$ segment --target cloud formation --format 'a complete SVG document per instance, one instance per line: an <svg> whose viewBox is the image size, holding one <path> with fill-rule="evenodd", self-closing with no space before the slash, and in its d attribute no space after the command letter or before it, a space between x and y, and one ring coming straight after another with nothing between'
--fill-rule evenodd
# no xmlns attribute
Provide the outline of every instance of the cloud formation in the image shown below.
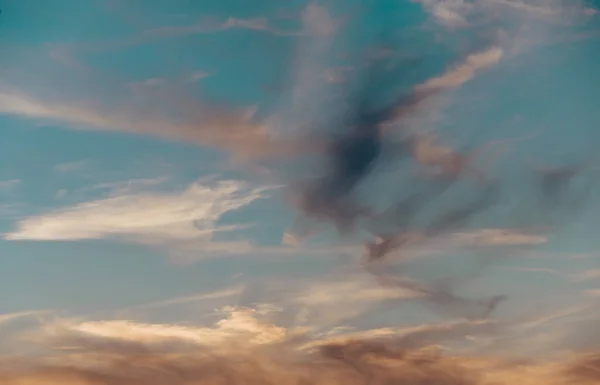
<svg viewBox="0 0 600 385"><path fill-rule="evenodd" d="M309 384L504 385L512 384L549 385L589 385L600 382L598 353L563 355L550 362L515 362L487 356L469 357L462 348L498 332L504 324L489 317L505 296L466 297L454 285L416 280L387 269L367 266L367 274L347 274L340 280L331 278L325 283L297 285L286 279L280 290L266 284L266 296L283 297L280 303L222 309L226 316L211 326L188 324L161 324L121 319L95 320L59 319L26 336L21 342L34 344L36 354L0 357L0 383L8 385L62 384L66 385L259 384ZM266 121L256 117L256 111L204 104L180 121L165 118L148 108L105 109L87 105L75 105L26 95L11 89L0 90L0 113L66 122L78 126L148 134L222 148L237 154L277 154L286 156L323 151L332 165L299 209L345 226L358 216L371 214L353 200L355 187L369 175L373 165L379 161L387 120L399 120L416 111L428 113L427 102L442 92L460 87L480 72L497 64L505 55L503 48L494 44L467 56L463 62L424 82L381 110L371 111L358 103L358 113L350 118L352 129L325 144L271 136ZM238 181L223 181L211 185L196 183L176 194L138 192L130 186L112 185L113 196L23 219L5 238L9 240L61 240L116 239L145 244L184 243L216 253L227 244L211 243L214 232L239 229L237 225L221 226L217 223L224 214L264 197L264 189L252 188ZM467 220L496 202L496 183L478 187L475 201L435 211L433 220L421 229L413 229L412 215L395 206L391 216L397 231L390 237L384 232L369 251L384 245L382 255L391 249L434 239L446 242L447 248L534 245L546 243L547 236L521 230L467 229ZM401 145L416 164L437 170L432 195L436 197L463 176L463 155L429 136L417 133ZM366 313L385 316L383 311L402 301L428 305L445 318L459 318L440 323L347 331L350 323ZM429 1L437 18L454 27L469 25L469 2ZM320 37L331 37L338 24L321 8L311 4L304 13L305 25ZM237 290L180 298L144 306L175 306L185 303L246 295L246 302L262 302L270 300L248 290ZM230 19L216 29L239 28L269 31L271 26L264 19L250 20ZM298 325L282 325L272 320L289 306ZM542 178L543 197L553 196L557 183ZM422 202L409 201L409 209L420 210Z"/></svg>
<svg viewBox="0 0 600 385"><path fill-rule="evenodd" d="M164 116L151 107L145 106L127 105L116 108L107 106L97 102L82 103L68 100L57 101L40 98L12 88L0 87L0 114L17 116L37 120L63 123L74 129L82 129L105 130L155 136L163 139L190 142L223 149L239 155L261 155L293 153L306 148L299 139L275 139L268 134L266 124L253 118L254 113L252 109L235 108L199 103L194 106L194 113L190 109L183 115L184 120L175 121Z"/></svg>
<svg viewBox="0 0 600 385"><path fill-rule="evenodd" d="M184 326L139 323L128 321L93 321L59 320L30 335L28 342L37 344L39 349L36 355L15 357L5 356L0 361L0 382L7 385L26 384L62 384L73 385L106 384L158 385L167 384L262 384L266 383L291 384L374 384L507 385L515 383L537 385L595 384L598 380L597 353L564 356L555 361L535 362L514 362L492 357L472 357L441 350L441 345L465 340L469 336L488 333L494 328L490 323L463 321L404 328L373 329L362 332L339 332L317 335L306 329L286 329L261 320L261 314L251 309L230 309L225 318L210 327Z"/></svg>
<svg viewBox="0 0 600 385"><path fill-rule="evenodd" d="M212 184L193 183L180 193L165 194L144 192L125 193L32 217L26 218L19 222L16 230L4 235L5 239L12 240L56 241L116 238L142 243L159 244L172 241L209 240L214 232L237 230L240 226L218 226L217 222L223 214L247 205L258 199L265 197L265 189L251 188L240 181L218 181Z"/></svg>

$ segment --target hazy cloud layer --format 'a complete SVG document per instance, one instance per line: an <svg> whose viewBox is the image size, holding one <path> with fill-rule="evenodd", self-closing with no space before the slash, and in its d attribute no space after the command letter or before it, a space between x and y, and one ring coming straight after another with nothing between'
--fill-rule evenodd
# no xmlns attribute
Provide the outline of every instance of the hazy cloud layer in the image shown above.
<svg viewBox="0 0 600 385"><path fill-rule="evenodd" d="M293 107L301 106L298 115L307 120L320 115L304 105L304 101L323 102L312 93L326 86L348 86L349 112L342 114L333 130L317 125L288 135L273 123L279 112L179 95L145 103L111 103L110 98L133 83L116 85L105 97L75 103L78 97L45 96L18 86L0 86L0 114L65 124L72 128L132 133L220 148L232 155L252 160L277 155L276 172L308 155L316 164L317 176L304 181L295 170L275 182L302 179L302 183L291 183L293 208L319 225L334 225L344 236L340 249L359 255L354 246L365 241L366 259L362 265L314 280L290 277L150 303L122 311L132 316L70 317L58 314L50 320L42 320L24 332L0 333L0 341L13 350L0 354L0 385L62 384L67 385L315 384L496 385L588 385L600 383L600 342L591 338L598 325L592 310L587 327L572 318L590 308L600 293L596 288L579 289L568 300L574 308L528 317L510 317L520 309L506 308L516 296L491 293L465 289L463 284L478 276L491 262L486 253L548 244L554 229L580 210L589 191L572 195L571 179L584 174L579 167L535 170L526 177L535 201L519 212L525 223L513 224L514 214L493 216L494 223L476 223L479 214L501 208L508 183L490 176L478 161L432 130L421 130L422 116L440 114L441 100L481 76L495 77L493 70L512 57L532 14L547 20L593 13L580 5L560 7L561 2L422 0L421 4L446 33L468 29L474 38L465 40L462 52L446 62L440 71L393 94L388 103L372 106L382 87L398 80L383 61L355 67L356 78L374 76L350 91L354 77L342 78L322 71L333 62L334 41L342 31L346 19L335 17L322 5L308 4L301 14L299 31L280 30L268 18L244 19L232 17L189 25L153 28L123 43L130 46L152 39L244 29L304 41L306 57L291 71ZM96 186L111 191L108 197L23 218L3 238L12 241L66 241L107 239L209 254L268 255L279 257L298 252L290 247L261 247L248 240L215 241L214 234L242 229L240 224L220 225L223 216L268 196L266 190L238 181L197 182L178 192L148 192L155 180ZM440 253L478 251L477 260L467 266L474 271L435 278L414 278L403 254L395 267L388 261L394 254ZM389 158L402 161L412 176L402 192L410 195L406 201L397 195L380 211L358 192ZM210 316L223 315L211 326L190 318L174 324L135 320L138 313L193 304L204 303ZM405 305L415 321L396 325L387 315ZM600 275L593 269L566 276L576 283L592 283ZM465 187L456 201L431 207L454 187ZM0 314L0 327L6 326L36 313ZM334 256L335 248L298 248L302 253ZM55 168L60 174L75 170L82 164L64 164ZM569 317L571 334L552 324ZM512 351L539 353L517 362ZM144 87L163 84L158 76L142 82ZM387 323L385 327L363 327L370 322ZM436 321L420 322L419 311ZM503 9L519 13L504 20ZM399 172L387 180L401 185ZM311 235L289 232L288 239ZM369 194L377 193L376 185L366 185ZM513 31L501 22L508 19L515 25ZM429 209L428 221L417 220ZM522 272L533 273L536 268L524 267ZM221 301L237 305L219 308ZM523 202L520 194L510 202ZM316 229L309 222L307 234Z"/></svg>
<svg viewBox="0 0 600 385"><path fill-rule="evenodd" d="M206 384L237 383L260 384L275 382L282 384L362 384L366 381L372 384L401 384L506 385L516 383L538 385L596 384L598 380L597 353L564 356L555 361L513 362L491 357L472 357L444 352L440 345L463 340L467 337L492 332L494 326L486 322L453 322L404 328L373 329L361 332L339 332L317 335L306 329L286 329L261 320L265 313L250 309L230 309L225 318L208 327L138 323L130 321L105 321L57 320L29 335L27 344L37 344L39 351L34 357L3 356L0 368L0 378L4 384L175 384Z"/></svg>

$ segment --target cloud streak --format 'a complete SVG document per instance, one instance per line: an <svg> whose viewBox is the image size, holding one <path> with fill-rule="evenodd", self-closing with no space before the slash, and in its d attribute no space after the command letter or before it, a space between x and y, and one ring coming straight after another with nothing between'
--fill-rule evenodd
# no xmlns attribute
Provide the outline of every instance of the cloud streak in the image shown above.
<svg viewBox="0 0 600 385"><path fill-rule="evenodd" d="M216 224L223 214L238 209L264 197L265 189L250 188L240 181L220 181L211 185L204 185L198 182L191 185L180 193L164 194L142 192L128 193L77 205L72 207L24 219L18 223L17 230L4 235L7 240L59 241L116 238L142 243L159 244L171 241L182 241L199 239L208 241L214 232L235 230L241 226L217 226Z"/></svg>
<svg viewBox="0 0 600 385"><path fill-rule="evenodd" d="M196 104L193 115L190 111L182 116L187 118L179 122L166 118L149 107L134 106L114 108L102 106L97 103L83 103L45 100L12 88L0 87L0 114L9 115L43 121L60 122L76 129L101 130L149 135L169 140L184 141L223 149L239 155L260 155L294 153L306 145L300 139L275 139L268 134L266 125L253 118L253 110L229 108L224 106Z"/></svg>

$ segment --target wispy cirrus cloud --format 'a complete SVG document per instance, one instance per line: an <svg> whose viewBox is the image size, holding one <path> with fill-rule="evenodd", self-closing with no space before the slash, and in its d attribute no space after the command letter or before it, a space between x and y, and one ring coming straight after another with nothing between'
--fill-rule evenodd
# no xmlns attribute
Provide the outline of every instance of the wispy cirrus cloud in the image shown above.
<svg viewBox="0 0 600 385"><path fill-rule="evenodd" d="M204 304L208 303L212 304L238 297L244 292L244 286L235 286L237 287L227 288L213 292L206 293L202 293L194 295L185 296L159 301L143 304L127 310L133 310L184 306L194 304Z"/></svg>
<svg viewBox="0 0 600 385"><path fill-rule="evenodd" d="M212 33L234 29L238 29L262 32L278 36L292 36L311 35L324 36L332 34L339 27L340 23L331 17L324 7L315 3L311 2L305 8L301 18L304 25L300 30L290 30L274 27L267 17L245 18L229 17L224 20L219 20L213 17L205 17L195 24L164 27L155 28L144 31L141 37L149 38L168 37L196 34Z"/></svg>
<svg viewBox="0 0 600 385"><path fill-rule="evenodd" d="M143 192L153 187L157 187L166 183L169 179L169 177L161 176L163 177L151 178L139 178L113 182L99 183L88 188L83 189L86 190L107 190L112 195L120 195Z"/></svg>
<svg viewBox="0 0 600 385"><path fill-rule="evenodd" d="M136 243L163 244L176 241L209 240L215 232L235 230L241 226L217 226L216 224L223 214L249 204L258 199L265 197L266 188L251 188L242 182L234 181L220 181L213 184L194 183L181 192L173 193L131 192L125 191L121 194L23 219L17 225L17 230L4 235L7 240L60 241L114 238Z"/></svg>
<svg viewBox="0 0 600 385"><path fill-rule="evenodd" d="M498 63L503 56L504 53L501 47L491 47L487 49L467 56L463 63L455 67L450 69L442 75L428 80L422 84L416 87L415 91L418 93L428 94L429 93L447 89L455 88L462 85L476 76L478 72L489 68Z"/></svg>
<svg viewBox="0 0 600 385"><path fill-rule="evenodd" d="M330 17L324 7L312 2L306 5L301 15L301 21L303 25L299 28L289 28L276 26L269 15L245 18L232 16L224 17L218 16L200 15L195 22L153 26L139 29L136 33L116 39L96 40L65 44L50 44L51 52L54 59L70 67L89 70L87 66L81 62L80 56L90 53L118 51L144 44L148 44L164 39L178 38L195 35L209 35L234 30L240 30L265 34L273 36L287 37L312 36L324 36L332 33L340 26L340 22Z"/></svg>
<svg viewBox="0 0 600 385"><path fill-rule="evenodd" d="M585 2L576 0L569 3L553 0L544 1L516 0L479 0L475 1L457 0L415 0L423 5L424 7L437 22L442 25L449 28L464 28L472 26L472 16L476 13L497 16L501 15L501 11L511 10L519 13L519 17L527 18L525 17L541 19L545 21L553 21L563 22L567 20L589 16L592 16L598 12L593 8L586 6Z"/></svg>
<svg viewBox="0 0 600 385"><path fill-rule="evenodd" d="M297 36L301 33L297 31L290 31L273 26L266 17L261 17L249 19L245 19L233 17L229 17L223 21L216 20L215 18L205 18L196 24L161 27L147 30L143 32L139 39L143 39L162 38L189 35L198 34L214 33L227 30L238 29L262 32L280 36Z"/></svg>
<svg viewBox="0 0 600 385"><path fill-rule="evenodd" d="M257 154L272 151L283 153L292 151L299 144L294 140L276 140L268 135L265 124L253 118L254 109L238 109L200 103L183 115L184 120L175 121L158 113L148 106L132 105L115 108L95 102L83 103L65 100L59 101L40 98L13 88L0 87L0 114L9 115L43 121L61 122L75 129L102 130L150 135L169 140L185 141L220 148L241 154L248 153Z"/></svg>

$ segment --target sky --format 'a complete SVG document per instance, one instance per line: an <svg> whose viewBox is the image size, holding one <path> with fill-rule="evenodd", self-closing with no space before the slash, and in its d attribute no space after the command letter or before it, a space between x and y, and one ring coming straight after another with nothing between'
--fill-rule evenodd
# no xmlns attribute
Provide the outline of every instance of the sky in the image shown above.
<svg viewBox="0 0 600 385"><path fill-rule="evenodd" d="M290 0L286 1L92 0L0 0L0 127L0 370L0 384L219 384L224 383L415 384L470 385L513 384L592 384L600 382L600 281L600 244L596 235L600 202L596 181L600 119L597 63L600 58L600 4L581 0ZM572 179L547 171L559 167L575 167ZM486 201L472 213L461 208L480 196Z"/></svg>

